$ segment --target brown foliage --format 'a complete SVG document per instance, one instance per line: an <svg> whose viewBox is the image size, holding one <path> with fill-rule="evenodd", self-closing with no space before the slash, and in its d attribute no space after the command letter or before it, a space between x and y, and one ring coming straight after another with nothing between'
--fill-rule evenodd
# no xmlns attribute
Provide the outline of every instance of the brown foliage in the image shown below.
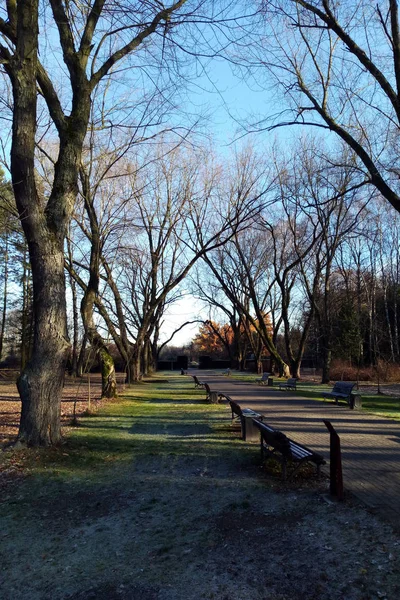
<svg viewBox="0 0 400 600"><path fill-rule="evenodd" d="M400 381L400 365L394 364L388 364L382 361L378 363L378 366L366 367L360 368L345 361L337 359L337 360L332 361L332 366L330 372L330 379L333 381L345 380L343 381L372 381L377 382L378 378L382 382L396 382Z"/></svg>
<svg viewBox="0 0 400 600"><path fill-rule="evenodd" d="M230 343L232 342L233 337L231 329L228 325L220 325L217 323L210 321L200 325L199 332L195 337L193 341L193 346L195 353L209 355L220 356L226 353L225 347L221 339L216 332Z"/></svg>

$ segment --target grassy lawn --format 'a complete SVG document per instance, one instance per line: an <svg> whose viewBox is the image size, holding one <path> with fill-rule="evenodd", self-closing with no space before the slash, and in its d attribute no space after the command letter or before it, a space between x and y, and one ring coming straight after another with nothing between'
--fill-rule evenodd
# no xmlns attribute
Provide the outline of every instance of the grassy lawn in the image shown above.
<svg viewBox="0 0 400 600"><path fill-rule="evenodd" d="M258 470L258 449L244 444L238 435L233 435L226 406L204 404L204 391L194 389L190 380L169 373L169 382L163 377L127 388L119 398L105 405L95 414L79 419L79 426L67 428L64 444L59 448L0 452L0 521L0 597L32 600L73 598L79 589L89 589L97 579L118 582L130 589L128 598L153 599L151 582L155 576L152 568L143 588L141 581L148 566L150 552L163 557L156 578L159 585L168 585L170 578L166 557L193 543L191 532L179 520L179 514L185 514L185 505L195 502L199 493L199 504L191 507L190 522L221 501L239 510L249 505L252 489L261 485L257 478L251 479ZM105 585L104 591L93 591L93 597L106 600L120 598ZM179 575L185 564L180 557L181 565L174 567ZM236 479L231 468L243 470ZM222 486L226 491L219 501L217 496ZM174 538L176 530L181 533L179 542ZM152 519L152 527L146 527L146 519ZM92 598L89 592L81 598ZM32 573L36 582L31 585Z"/></svg>
<svg viewBox="0 0 400 600"><path fill-rule="evenodd" d="M172 375L169 382L162 376L154 377L152 383L143 383L129 387L115 400L103 406L100 411L88 416L79 418L77 427L67 427L65 442L60 448L32 450L0 454L0 465L22 465L41 484L40 478L71 482L71 478L86 482L103 477L107 479L118 477L118 469L131 460L133 454L137 457L147 453L171 453L176 451L174 440L169 435L167 444L163 431L167 426L171 427L174 422L179 424L179 428L190 427L204 419L204 391L194 389L188 381ZM207 407L207 412L220 413L225 408L211 405ZM157 445L152 446L154 436L157 436Z"/></svg>
<svg viewBox="0 0 400 600"><path fill-rule="evenodd" d="M295 480L283 484L276 470L260 469L259 445L245 443L230 422L230 413L225 405L204 404L204 391L194 389L191 379L172 373L126 389L118 399L102 406L96 414L79 419L79 425L66 431L65 443L60 448L0 453L0 599L5 600L110 600L265 600L266 596L279 600L323 600L350 596L356 600L376 597L376 580L388 599L398 597L398 560L382 570L383 555L395 556L398 539L391 529L349 499L339 506L321 501L327 490L327 479L316 480L314 470L301 470ZM274 553L265 541L274 540Z"/></svg>

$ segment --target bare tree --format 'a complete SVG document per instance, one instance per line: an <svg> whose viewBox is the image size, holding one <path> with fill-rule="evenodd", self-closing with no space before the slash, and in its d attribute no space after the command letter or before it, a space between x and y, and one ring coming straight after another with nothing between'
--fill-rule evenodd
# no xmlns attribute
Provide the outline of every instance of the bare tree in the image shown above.
<svg viewBox="0 0 400 600"><path fill-rule="evenodd" d="M315 313L318 322L320 334L320 344L323 356L323 370L322 379L324 383L329 382L329 376L332 352L333 322L331 288L331 280L337 253L340 246L348 236L355 234L360 217L370 199L370 195L364 189L364 182L360 182L354 163L343 155L342 167L333 166L328 169L324 159L318 159L314 146L303 152L299 161L303 169L294 169L296 185L300 186L297 196L289 193L295 200L296 210L306 215L314 230L312 251L300 256L295 235L295 245L303 282L309 302L309 308L306 312L305 333L310 327L310 320ZM291 199L288 204L294 204Z"/></svg>
<svg viewBox="0 0 400 600"><path fill-rule="evenodd" d="M141 69L140 51L147 52L148 62L157 70L161 62L174 59L176 52L171 43L177 28L192 19L193 11L184 9L186 1L180 0L166 4L151 2L130 2L119 4L97 0L87 4L65 3L61 0L53 0L45 8L45 34L53 25L58 33L59 46L53 50L61 54L69 89L65 97L61 97L58 83L52 76L52 66L46 59L52 52L39 50L39 0L29 0L19 3L7 2L4 17L0 19L0 30L4 41L0 45L0 60L12 86L13 102L13 129L11 153L11 172L16 202L28 245L32 270L34 297L34 348L32 357L17 382L22 402L19 442L28 445L46 445L60 442L60 401L66 363L70 347L67 333L64 264L64 241L78 191L78 180L83 148L91 112L93 91L104 82L113 82L108 77L125 58L132 57L136 60L135 66ZM48 117L56 129L59 140L59 148L50 195L42 198L35 179L35 148L38 131L38 90L46 105ZM44 35L44 42L56 45L56 37ZM174 68L171 62L165 72L171 74Z"/></svg>
<svg viewBox="0 0 400 600"><path fill-rule="evenodd" d="M114 209L114 224L107 222L101 237L101 277L106 285L103 295L95 297L95 304L126 364L129 381L140 379L156 358L157 341L166 307L180 296L179 286L197 261L208 252L222 246L259 211L262 195L258 189L256 194L250 189L244 194L226 197L220 190L224 176L219 165L214 167L205 150L193 152L181 145L139 170L133 176L128 174L120 190L114 188L111 196L117 198L126 190L128 198L118 219L115 216L118 211ZM85 289L84 277L75 272L74 276L81 287ZM89 240L92 234L84 229ZM89 265L80 264L85 270Z"/></svg>
<svg viewBox="0 0 400 600"><path fill-rule="evenodd" d="M211 270L207 268L203 260L203 263L198 264L195 272L190 279L190 290L191 294L200 300L203 304L209 315L208 321L216 334L224 345L230 358L232 368L244 369L245 361L249 340L244 331L243 319L236 304L232 302L221 286L218 280L213 274ZM215 328L213 324L220 320L227 320L233 336L233 340L229 340L219 328Z"/></svg>
<svg viewBox="0 0 400 600"><path fill-rule="evenodd" d="M275 283L275 276L271 276L270 263L268 259L270 248L265 242L265 238L259 219L252 223L251 229L237 233L233 239L223 248L203 258L221 287L240 315L242 324L250 337L250 326L255 330L275 362L281 374L288 372L288 367L275 345L271 328L268 320L270 295Z"/></svg>
<svg viewBox="0 0 400 600"><path fill-rule="evenodd" d="M314 126L328 134L333 131L355 154L359 161L358 165L368 183L372 184L396 210L400 210L399 184L399 156L398 133L400 122L400 35L398 1L386 0L377 3L361 0L356 4L331 0L267 0L257 3L260 13L262 30L246 48L248 68L261 80L263 71L270 84L272 79L284 92L287 108L255 124L256 129L265 128L270 129L290 125ZM274 40L265 45L265 39Z"/></svg>

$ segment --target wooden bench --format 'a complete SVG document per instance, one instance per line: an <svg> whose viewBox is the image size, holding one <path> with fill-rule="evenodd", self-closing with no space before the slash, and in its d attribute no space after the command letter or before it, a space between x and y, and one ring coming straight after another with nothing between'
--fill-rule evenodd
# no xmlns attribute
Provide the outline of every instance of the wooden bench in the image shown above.
<svg viewBox="0 0 400 600"><path fill-rule="evenodd" d="M241 429L242 439L246 441L258 441L259 434L257 430L254 426L253 419L262 419L262 416L251 409L246 408L242 409L239 404L234 401L228 396L227 397L231 410L232 416L232 423L238 420L240 421Z"/></svg>
<svg viewBox="0 0 400 600"><path fill-rule="evenodd" d="M0 379L8 380L12 380L15 381L18 377L20 373L20 371L16 369L1 369L0 372Z"/></svg>
<svg viewBox="0 0 400 600"><path fill-rule="evenodd" d="M255 410L249 409L241 409L240 405L238 404L234 401L228 396L226 396L230 406L232 415L232 421L234 421L241 418L244 414L249 415L254 415L259 414L254 411Z"/></svg>
<svg viewBox="0 0 400 600"><path fill-rule="evenodd" d="M261 378L257 378L256 381L259 385L264 385L268 384L268 378L269 378L271 374L267 372L264 372Z"/></svg>
<svg viewBox="0 0 400 600"><path fill-rule="evenodd" d="M204 386L204 382L199 381L198 377L195 375L191 375L194 381L195 387L198 388L203 388Z"/></svg>
<svg viewBox="0 0 400 600"><path fill-rule="evenodd" d="M297 387L297 379L295 378L288 378L287 381L279 383L279 389L291 389L295 391L296 391Z"/></svg>
<svg viewBox="0 0 400 600"><path fill-rule="evenodd" d="M258 420L254 419L254 424L260 433L261 456L264 461L264 456L268 456L277 460L282 466L282 479L287 480L287 469L288 465L292 466L291 472L289 478L293 475L302 464L308 462L315 463L318 477L320 473L320 468L325 462L324 458L319 454L313 451L307 447L294 441L289 438L282 432L271 427L265 423Z"/></svg>
<svg viewBox="0 0 400 600"><path fill-rule="evenodd" d="M208 383L204 382L203 386L206 392L206 402L214 403L215 404L219 402L224 398L228 398L225 394L216 390L211 390L211 389Z"/></svg>
<svg viewBox="0 0 400 600"><path fill-rule="evenodd" d="M231 372L230 368L228 368L222 372L222 375L230 376Z"/></svg>
<svg viewBox="0 0 400 600"><path fill-rule="evenodd" d="M229 402L231 400L229 395L226 394L222 392L217 392L219 400L220 401L224 400Z"/></svg>
<svg viewBox="0 0 400 600"><path fill-rule="evenodd" d="M356 384L355 382L349 382L339 381L335 383L335 384L331 392L327 392L322 395L324 399L334 399L337 405L340 399L341 400L347 401L350 406L350 399L351 393Z"/></svg>

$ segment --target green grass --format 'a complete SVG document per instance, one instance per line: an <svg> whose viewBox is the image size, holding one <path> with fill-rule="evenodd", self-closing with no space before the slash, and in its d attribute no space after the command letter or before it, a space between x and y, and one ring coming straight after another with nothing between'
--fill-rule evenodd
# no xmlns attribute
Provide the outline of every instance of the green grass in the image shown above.
<svg viewBox="0 0 400 600"><path fill-rule="evenodd" d="M101 406L96 414L78 418L78 426L67 428L64 443L58 448L19 450L0 453L1 489L0 502L2 574L7 573L9 588L15 589L10 577L19 577L17 570L22 554L35 575L36 596L13 591L15 597L40 599L41 584L36 575L58 587L56 598L67 598L65 589L88 589L97 582L100 573L105 580L140 583L146 570L146 585L151 586L156 573L158 583L163 586L171 580L170 562L162 562L172 551L173 572L186 567L180 556L182 538L188 548L201 543L202 530L192 529L191 520L202 524L205 515L214 510L213 518L217 518L224 505L234 501L243 502L250 489L261 489L263 483L253 474L258 474L259 448L246 445L232 430L229 411L225 405L206 404L204 391L195 389L191 379L169 374L169 384L156 377L153 381L131 386L117 399ZM16 583L27 590L30 573L25 571ZM203 524L209 540L208 523L206 518Z"/></svg>
<svg viewBox="0 0 400 600"><path fill-rule="evenodd" d="M67 490L70 495L74 489L91 489L97 485L116 485L126 477L126 470L134 466L135 461L143 461L149 456L183 456L193 454L193 446L195 442L198 455L215 456L222 452L241 452L236 448L237 440L230 434L226 406L204 404L205 391L194 389L192 381L170 373L168 382L155 377L153 381L128 387L117 399L106 404L95 414L79 418L77 426L68 428L64 443L57 448L4 452L0 454L0 469L28 475L21 483L21 493L23 497L41 497L43 489L49 495L60 496Z"/></svg>
<svg viewBox="0 0 400 600"><path fill-rule="evenodd" d="M364 410L383 417L400 420L400 401L399 397L395 397L383 395L362 395L363 409Z"/></svg>
<svg viewBox="0 0 400 600"><path fill-rule="evenodd" d="M237 439L229 430L226 406L204 404L204 391L194 389L192 381L173 373L156 376L152 381L131 386L117 399L105 405L94 415L79 418L78 426L69 428L63 445L57 448L0 453L0 469L27 476L21 479L20 490L22 498L43 497L44 489L47 497L57 497L74 494L83 489L89 494L98 486L124 486L127 471L153 457L159 457L161 462L168 457L175 457L183 460L193 454L193 447L198 457L210 457L217 460L222 456L234 456L235 461L249 460L241 450ZM378 395L363 395L363 410L389 418L400 419L400 398ZM297 395L321 401L323 392L333 386L299 382ZM235 373L230 376L236 380L255 382L256 375ZM19 511L30 513L30 501L19 503ZM12 499L12 489L9 496L5 495L3 500Z"/></svg>

